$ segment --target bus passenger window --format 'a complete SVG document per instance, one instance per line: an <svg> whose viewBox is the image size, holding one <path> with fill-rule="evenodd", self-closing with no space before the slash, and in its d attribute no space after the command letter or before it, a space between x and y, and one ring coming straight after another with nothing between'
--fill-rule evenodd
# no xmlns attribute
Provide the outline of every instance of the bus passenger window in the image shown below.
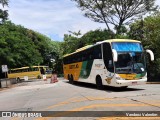
<svg viewBox="0 0 160 120"><path fill-rule="evenodd" d="M101 49L101 45L96 45L98 46L95 46L93 51L94 51L93 55L94 53L94 59L102 59Z"/></svg>
<svg viewBox="0 0 160 120"><path fill-rule="evenodd" d="M42 73L40 74L45 74L44 68L41 68L40 72Z"/></svg>

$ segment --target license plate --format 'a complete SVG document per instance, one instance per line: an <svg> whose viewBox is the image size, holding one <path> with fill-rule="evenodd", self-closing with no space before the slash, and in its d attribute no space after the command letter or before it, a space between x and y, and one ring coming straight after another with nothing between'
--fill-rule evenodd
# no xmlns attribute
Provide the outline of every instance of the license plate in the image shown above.
<svg viewBox="0 0 160 120"><path fill-rule="evenodd" d="M137 85L137 82L132 82L132 85Z"/></svg>

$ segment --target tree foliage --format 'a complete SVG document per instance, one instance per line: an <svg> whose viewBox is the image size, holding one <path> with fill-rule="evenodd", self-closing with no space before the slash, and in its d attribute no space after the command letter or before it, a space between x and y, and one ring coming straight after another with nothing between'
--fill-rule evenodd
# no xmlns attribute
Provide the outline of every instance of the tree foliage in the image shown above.
<svg viewBox="0 0 160 120"><path fill-rule="evenodd" d="M67 54L73 52L77 49L85 46L90 44L94 44L99 41L102 41L108 39L114 38L114 36L115 36L113 32L105 29L104 30L98 29L97 29L93 31L92 30L86 33L82 36L79 35L81 35L80 30L78 33L74 32L70 32L70 34L65 34L64 37L64 42L62 44L62 50L63 50L62 54Z"/></svg>
<svg viewBox="0 0 160 120"><path fill-rule="evenodd" d="M160 12L156 12L156 13L144 19L144 21L137 21L134 23L130 25L130 29L129 34L130 38L137 39L137 40L141 40L143 45L145 49L151 49L154 53L155 57L155 61L154 62L150 62L150 64L148 64L148 71L149 75L152 79L153 80L160 77L160 46Z"/></svg>
<svg viewBox="0 0 160 120"><path fill-rule="evenodd" d="M115 28L118 35L120 32L121 27L126 24L129 24L129 22L135 19L140 16L144 15L148 12L151 11L155 11L157 8L158 7L154 5L155 1L156 0L71 0L74 1L78 4L78 7L85 13L84 15L94 21L97 22L106 24L108 30L110 30L110 28L109 24L113 24Z"/></svg>
<svg viewBox="0 0 160 120"><path fill-rule="evenodd" d="M55 42L50 40L49 38L41 34L25 28L19 25L16 25L10 22L5 22L4 24L0 25L0 65L5 64L6 64L11 68L26 66L37 65L43 64L41 65L48 65L48 61L49 63L50 61L47 57L48 55L52 55L52 56L56 55L58 56L59 54L57 48L56 50L56 46L57 46Z"/></svg>
<svg viewBox="0 0 160 120"><path fill-rule="evenodd" d="M0 22L3 23L5 22L6 19L7 21L8 17L8 10L6 10L0 9L0 19L1 21ZM5 6L9 6L8 5L9 0L0 0L0 3L4 9Z"/></svg>
<svg viewBox="0 0 160 120"><path fill-rule="evenodd" d="M4 6L8 6L8 4L9 0L0 0L0 4L4 7Z"/></svg>
<svg viewBox="0 0 160 120"><path fill-rule="evenodd" d="M62 54L65 54L70 53L76 50L80 44L79 41L79 39L77 35L75 37L75 33L74 35L71 31L70 34L65 34L64 37L64 42L61 44L63 52L62 50Z"/></svg>
<svg viewBox="0 0 160 120"><path fill-rule="evenodd" d="M82 47L89 44L95 44L97 42L105 40L114 38L114 33L111 31L105 30L107 29L101 30L102 29L97 29L93 31L92 30L83 35L80 39L82 46L79 47Z"/></svg>

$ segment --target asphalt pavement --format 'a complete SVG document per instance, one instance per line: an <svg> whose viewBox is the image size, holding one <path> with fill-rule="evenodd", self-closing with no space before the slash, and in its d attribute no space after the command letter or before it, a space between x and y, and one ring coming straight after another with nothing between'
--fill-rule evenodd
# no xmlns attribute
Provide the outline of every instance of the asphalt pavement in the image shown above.
<svg viewBox="0 0 160 120"><path fill-rule="evenodd" d="M0 92L0 111L8 111L31 112L35 111L38 112L42 112L42 116L45 116L45 119L38 116L35 118L20 117L6 118L0 118L0 119L15 120L48 120L52 119L61 120L65 120L76 119L80 120L82 119L86 120L91 119L89 120L95 119L99 120L110 119L108 120L133 119L147 119L151 120L152 119L156 120L160 119L160 84L150 84L134 86L130 86L125 89L118 89L106 86L103 90L97 90L96 86L92 84L80 83L71 84L66 80L59 78L59 82L54 83L50 83L50 78L46 81L42 80L33 80L20 83L16 84L10 88L2 89ZM147 115L149 116L142 116Z"/></svg>

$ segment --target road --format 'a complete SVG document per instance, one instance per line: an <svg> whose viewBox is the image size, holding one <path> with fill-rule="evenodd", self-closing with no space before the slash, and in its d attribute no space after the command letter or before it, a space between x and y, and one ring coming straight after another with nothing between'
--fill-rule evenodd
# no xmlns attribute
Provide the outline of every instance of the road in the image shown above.
<svg viewBox="0 0 160 120"><path fill-rule="evenodd" d="M79 120L83 119L88 120L96 119L97 120L118 120L122 119L127 120L127 119L136 120L142 119L147 120L149 119L158 120L160 119L160 112L157 113L156 111L160 111L160 84L150 84L135 86L131 86L126 89L122 90L109 87L105 87L104 90L97 90L95 85L82 83L77 83L73 85L68 83L68 81L61 78L60 77L59 82L50 84L49 79L47 81L39 80L34 80L20 83L14 87L8 88L10 89L5 89L0 91L0 111L60 111L57 113L48 113L53 117L37 118L22 118L18 117L12 118L5 118L7 120L49 120L51 119L62 120L78 119ZM144 110L150 113L147 117L143 117ZM107 118L102 113L108 114ZM118 114L123 114L123 117L119 116ZM83 111L83 112L76 113L77 111ZM129 114L131 117L128 118ZM121 111L120 113L117 111ZM0 118L3 120L4 118Z"/></svg>

